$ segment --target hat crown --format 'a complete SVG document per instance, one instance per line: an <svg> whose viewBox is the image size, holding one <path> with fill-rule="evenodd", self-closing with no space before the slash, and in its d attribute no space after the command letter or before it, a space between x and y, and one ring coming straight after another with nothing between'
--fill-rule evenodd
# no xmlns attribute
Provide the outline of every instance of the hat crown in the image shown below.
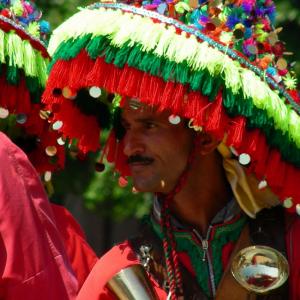
<svg viewBox="0 0 300 300"><path fill-rule="evenodd" d="M295 90L297 86L297 81L291 66L286 59L284 55L290 55L290 52L286 52L285 44L277 37L282 28L275 28L274 26L276 11L273 1L269 0L211 0L207 1L203 0L184 0L180 1L176 0L148 0L144 1L120 1L127 4L133 4L158 13L178 20L188 25L197 29L207 36L235 51L242 55L249 61L261 69L278 83L288 90Z"/></svg>
<svg viewBox="0 0 300 300"><path fill-rule="evenodd" d="M30 35L35 38L37 38L45 42L47 41L48 35L50 32L50 24L46 21L42 20L42 13L37 7L33 1L15 0L0 0L0 17L10 20L14 24L21 27L23 29Z"/></svg>

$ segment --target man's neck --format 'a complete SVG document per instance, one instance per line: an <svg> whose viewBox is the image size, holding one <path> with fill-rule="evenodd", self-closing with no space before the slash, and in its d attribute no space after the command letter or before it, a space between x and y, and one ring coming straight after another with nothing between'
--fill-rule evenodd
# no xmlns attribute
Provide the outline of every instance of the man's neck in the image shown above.
<svg viewBox="0 0 300 300"><path fill-rule="evenodd" d="M201 159L201 164L196 162L191 170L186 183L182 190L177 194L175 196L170 206L173 213L178 219L195 227L203 234L205 234L213 218L226 204L232 197L232 193L226 178L224 172L220 158L218 156L205 160Z"/></svg>

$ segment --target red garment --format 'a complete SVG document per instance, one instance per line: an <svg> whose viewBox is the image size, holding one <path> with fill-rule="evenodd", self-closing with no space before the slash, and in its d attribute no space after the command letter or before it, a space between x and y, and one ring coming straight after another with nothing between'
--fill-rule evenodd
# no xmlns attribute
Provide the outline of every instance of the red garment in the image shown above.
<svg viewBox="0 0 300 300"><path fill-rule="evenodd" d="M130 247L127 241L114 247L101 258L96 264L87 279L83 286L78 295L77 300L115 300L115 298L109 290L105 286L108 281L117 273L122 269L139 263L139 261L134 253ZM167 296L165 292L159 288L158 284L151 278L149 278L151 281L157 294L159 295L159 299L165 300Z"/></svg>
<svg viewBox="0 0 300 300"><path fill-rule="evenodd" d="M128 266L139 263L134 253L127 242L114 247L100 259L91 272L79 293L77 300L87 300L85 299L94 300L114 300L115 298L105 286L108 280L111 278L122 269ZM288 256L290 268L289 284L290 290L290 295L289 300L300 300L300 223L300 218L296 215L291 222L287 229L286 239ZM160 299L165 300L167 296L165 292L161 289L153 279L150 279Z"/></svg>
<svg viewBox="0 0 300 300"><path fill-rule="evenodd" d="M290 225L289 223L287 229L286 241L288 257L290 269L289 286L290 291L290 295L289 300L300 300L300 220L299 216L293 216L290 221Z"/></svg>
<svg viewBox="0 0 300 300"><path fill-rule="evenodd" d="M62 206L53 204L51 204L52 209L58 230L61 234L68 257L74 271L76 275L78 282L78 288L80 289L98 259L95 253L85 240L85 235L80 226L68 210Z"/></svg>
<svg viewBox="0 0 300 300"><path fill-rule="evenodd" d="M0 132L0 210L1 214L0 225L0 270L1 274L0 289L0 299L13 300L21 299L26 300L75 299L77 290L77 281L70 265L59 233L56 226L49 202L37 174L24 153L11 142L4 134Z"/></svg>

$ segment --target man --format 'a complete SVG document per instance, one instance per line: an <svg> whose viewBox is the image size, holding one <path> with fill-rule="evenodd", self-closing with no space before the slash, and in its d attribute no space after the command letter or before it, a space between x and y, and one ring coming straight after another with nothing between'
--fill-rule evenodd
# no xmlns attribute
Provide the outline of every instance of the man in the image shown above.
<svg viewBox="0 0 300 300"><path fill-rule="evenodd" d="M63 207L50 204L45 194L43 185L28 159L33 163L36 170L47 179L54 169L63 167L64 157L63 145L51 149L51 142L56 140L60 137L54 129L50 128L47 119L47 112L43 110L40 97L47 77L46 70L49 59L49 55L45 46L46 37L50 29L48 23L41 19L42 15L33 2L27 1L2 1L0 5L0 56L1 64L0 85L1 89L0 104L0 131L4 132L22 148L28 157L3 134L0 135L0 157L1 223L0 234L2 238L1 249L1 263L0 298L11 299L27 298L32 299L41 299L42 289L45 294L42 299L70 299L74 298L97 259L96 255L87 243L80 227L68 211Z"/></svg>
<svg viewBox="0 0 300 300"><path fill-rule="evenodd" d="M50 40L49 51L54 54L49 78L43 98L48 109L53 112L50 122L61 121L64 125L59 132L77 143L79 151L85 153L99 149L99 131L108 125L106 104L113 112L114 127L102 152L123 177L132 176L134 188L141 192L152 192L156 195L151 216L147 219L139 237L128 240L114 247L96 264L80 292L77 299L122 299L127 292L135 299L147 299L144 292L148 290L148 299L262 299L299 299L299 242L296 237L299 232L300 197L297 183L300 174L298 133L300 129L299 100L294 79L283 56L284 48L273 25L275 7L271 1L233 1L167 2L151 1L129 5L121 3L97 3L82 10L60 26ZM130 277L137 285L136 275L142 273L146 279L145 286L131 289ZM255 254L249 245L264 245ZM117 95L110 105L108 98L107 92ZM258 262L265 264L266 273L255 272L262 267ZM280 203L291 212L284 212ZM118 284L122 278L121 293ZM288 266L290 270L287 286ZM144 266L144 272L137 265Z"/></svg>

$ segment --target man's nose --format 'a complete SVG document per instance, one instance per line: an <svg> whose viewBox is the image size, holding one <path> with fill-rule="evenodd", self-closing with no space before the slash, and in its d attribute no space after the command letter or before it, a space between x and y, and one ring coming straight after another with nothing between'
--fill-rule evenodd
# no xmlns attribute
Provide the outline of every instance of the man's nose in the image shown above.
<svg viewBox="0 0 300 300"><path fill-rule="evenodd" d="M130 132L126 132L124 139L124 154L129 157L130 156L138 154L143 154L145 151L145 145L142 140L137 133L132 132L134 131L128 131Z"/></svg>

